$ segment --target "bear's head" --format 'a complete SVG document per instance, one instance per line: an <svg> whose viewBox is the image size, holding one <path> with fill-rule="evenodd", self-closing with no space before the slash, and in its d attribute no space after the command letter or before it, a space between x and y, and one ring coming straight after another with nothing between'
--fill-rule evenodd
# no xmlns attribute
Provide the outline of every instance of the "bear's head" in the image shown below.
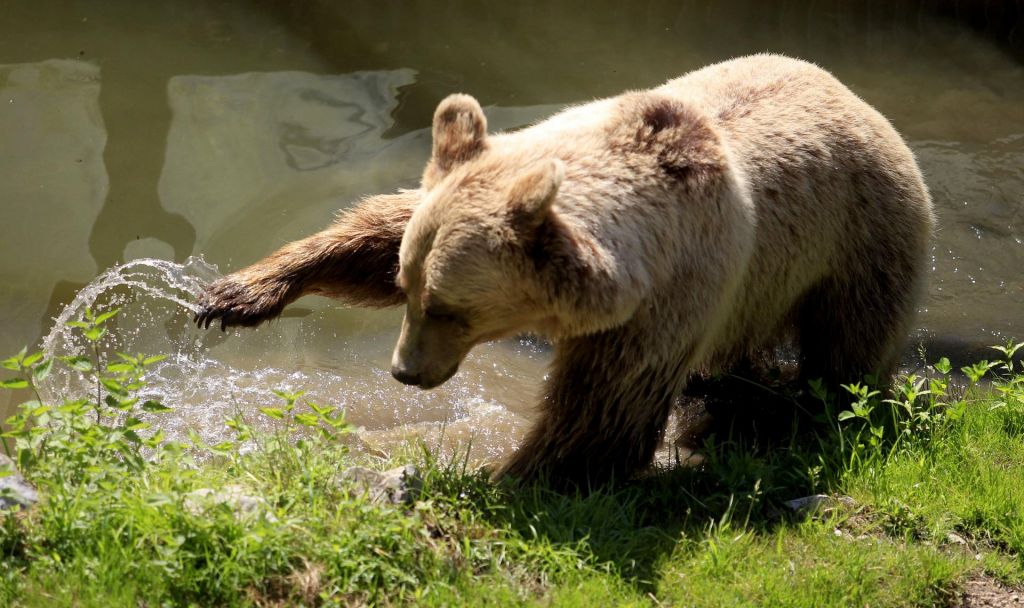
<svg viewBox="0 0 1024 608"><path fill-rule="evenodd" d="M550 307L549 288L535 266L536 250L558 222L552 211L565 171L560 160L525 154L500 154L489 150L485 118L477 100L465 95L451 95L440 104L434 116L432 157L423 177L424 197L408 224L399 253L400 267L396 282L408 299L400 339L393 354L392 373L399 381L424 388L436 387L451 377L473 345L525 331L551 333L546 326L557 322Z"/></svg>

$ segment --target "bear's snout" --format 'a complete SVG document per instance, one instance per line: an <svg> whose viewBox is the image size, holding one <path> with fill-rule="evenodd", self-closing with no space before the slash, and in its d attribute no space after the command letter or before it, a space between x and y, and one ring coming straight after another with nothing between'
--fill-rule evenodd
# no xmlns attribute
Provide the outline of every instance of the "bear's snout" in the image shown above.
<svg viewBox="0 0 1024 608"><path fill-rule="evenodd" d="M418 320L408 314L403 321L402 331L391 360L391 372L393 377L400 382L426 390L434 388L444 383L456 373L462 360L472 343L465 344L452 338L447 324Z"/></svg>
<svg viewBox="0 0 1024 608"><path fill-rule="evenodd" d="M392 376L397 380L407 385L414 386L425 390L434 388L442 384L452 377L458 370L458 363L439 375L435 374L431 374L423 371L414 371L400 364L394 364L391 369Z"/></svg>
<svg viewBox="0 0 1024 608"><path fill-rule="evenodd" d="M418 372L413 372L397 365L391 367L391 373L394 378L404 384L415 386L419 385L421 381L421 374Z"/></svg>

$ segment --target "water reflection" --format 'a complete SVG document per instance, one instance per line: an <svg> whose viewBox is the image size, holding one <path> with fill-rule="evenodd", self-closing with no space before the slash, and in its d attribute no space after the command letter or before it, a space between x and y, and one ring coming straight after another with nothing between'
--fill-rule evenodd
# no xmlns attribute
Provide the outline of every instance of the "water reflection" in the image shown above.
<svg viewBox="0 0 1024 608"><path fill-rule="evenodd" d="M123 260L124 245L145 237L155 239L171 248L178 259L190 254L195 242L195 228L179 214L169 212L158 198L154 185L162 172L165 159L159 143L166 139L171 113L166 103L140 103L140 99L161 99L166 87L166 76L158 71L134 70L130 81L126 82L116 76L130 58L118 56L109 67L115 76L104 79L101 103L104 116L108 117L108 137L104 155L106 168L112 177L110 191L89 236L90 253L101 270Z"/></svg>
<svg viewBox="0 0 1024 608"><path fill-rule="evenodd" d="M398 90L415 82L411 69L335 76L295 72L253 73L225 76L175 76L168 84L167 93L172 116L158 190L163 207L184 217L197 230L193 253L202 253L213 259L248 263L265 255L283 242L322 228L340 204L374 191L391 190L408 175L415 175L423 153L418 142L388 142L382 137L392 123L391 115L397 105Z"/></svg>
<svg viewBox="0 0 1024 608"><path fill-rule="evenodd" d="M47 309L51 290L58 284L85 284L99 271L89 252L88 231L103 207L108 188L108 177L102 156L107 134L99 107L100 71L96 65L74 60L50 60L32 64L0 65L0 141L6 142L0 149L0 198L3 202L3 231L0 276L5 294L0 310L0 345L11 352L36 340L46 328L41 313Z"/></svg>

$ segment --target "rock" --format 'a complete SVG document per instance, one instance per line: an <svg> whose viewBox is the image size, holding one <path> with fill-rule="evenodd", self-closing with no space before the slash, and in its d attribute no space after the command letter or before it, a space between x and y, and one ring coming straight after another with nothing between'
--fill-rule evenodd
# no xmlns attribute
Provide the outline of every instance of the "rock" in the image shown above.
<svg viewBox="0 0 1024 608"><path fill-rule="evenodd" d="M355 495L366 494L371 502L381 504L408 504L414 502L422 488L422 480L416 467L412 465L407 465L382 472L375 471L364 467L357 466L344 470L338 477L339 482L349 485L354 491Z"/></svg>
<svg viewBox="0 0 1024 608"><path fill-rule="evenodd" d="M15 464L7 455L0 454L0 475L4 475L0 479L0 510L7 510L15 506L26 508L38 502L39 497L35 488L28 483L17 469Z"/></svg>
<svg viewBox="0 0 1024 608"><path fill-rule="evenodd" d="M246 494L243 486L229 485L217 490L206 488L201 488L188 493L184 498L185 509L194 515L200 515L210 508L222 504L228 505L238 519L248 519L262 516L268 521L274 522L278 520L269 510L266 501L261 497Z"/></svg>
<svg viewBox="0 0 1024 608"><path fill-rule="evenodd" d="M850 496L841 496L835 497L822 494L818 494L790 500L784 503L786 507L799 514L814 516L830 514L840 508L852 508L856 506L856 502Z"/></svg>

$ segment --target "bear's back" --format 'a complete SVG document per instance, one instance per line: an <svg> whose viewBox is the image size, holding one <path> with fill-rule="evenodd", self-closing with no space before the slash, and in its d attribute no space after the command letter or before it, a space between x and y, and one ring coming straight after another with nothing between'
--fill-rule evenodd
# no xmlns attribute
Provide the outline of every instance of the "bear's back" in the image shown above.
<svg viewBox="0 0 1024 608"><path fill-rule="evenodd" d="M712 65L671 81L657 89L695 106L706 116L730 151L732 165L742 173L757 215L757 238L733 320L732 338L723 340L726 351L729 343L755 344L779 331L767 319L785 323L792 301L827 277L847 276L866 267L910 267L922 258L934 224L930 198L912 152L888 121L825 70L800 60L765 53ZM875 260L878 255L906 257L908 259Z"/></svg>
<svg viewBox="0 0 1024 608"><path fill-rule="evenodd" d="M646 216L650 208L644 197L667 190L640 187L643 177L619 157L611 140L620 122L635 120L628 110L644 93L670 98L686 106L688 119L700 122L727 153L727 166L739 179L756 216L755 241L729 329L719 344L727 352L736 344L756 343L777 333L777 324L786 322L793 302L824 279L878 264L864 256L896 252L920 258L933 223L929 196L911 151L886 119L826 71L810 63L778 55L764 54L729 60L687 74L648 91L633 92L572 107L526 129L496 136L490 141L498 156L517 159L507 167L554 155L567 165L567 180L562 188L559 209L604 238L624 243L646 260L658 252L687 249L685 234L670 234L669 226L695 224L666 218L622 235L617 224L600 219L616 217L623 226ZM682 200L667 213L698 213L692 200ZM661 270L672 267L672 262L648 265Z"/></svg>

